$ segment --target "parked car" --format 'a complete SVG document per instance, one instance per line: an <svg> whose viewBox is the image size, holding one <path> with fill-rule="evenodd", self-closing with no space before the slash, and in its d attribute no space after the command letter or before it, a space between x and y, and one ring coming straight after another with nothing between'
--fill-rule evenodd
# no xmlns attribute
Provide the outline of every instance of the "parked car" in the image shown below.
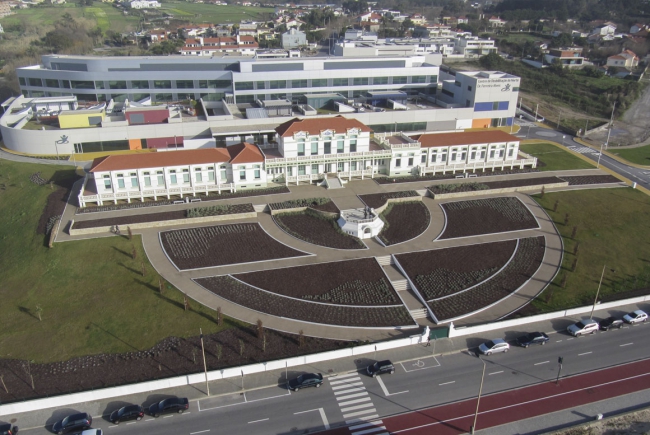
<svg viewBox="0 0 650 435"><path fill-rule="evenodd" d="M519 345L527 349L530 345L538 344L536 345L543 345L550 340L546 333L540 332L533 332L517 338L516 340Z"/></svg>
<svg viewBox="0 0 650 435"><path fill-rule="evenodd" d="M367 371L368 375L372 376L373 378L380 374L388 373L392 375L394 373L395 369L391 361L389 360L382 360L384 361L379 361L372 364L367 367Z"/></svg>
<svg viewBox="0 0 650 435"><path fill-rule="evenodd" d="M73 431L82 431L91 427L92 423L92 417L87 413L79 413L77 414L72 414L57 422L53 425L52 430L56 433L60 435L65 433L69 433Z"/></svg>
<svg viewBox="0 0 650 435"><path fill-rule="evenodd" d="M637 310L627 314L623 317L623 319L626 323L633 324L637 323L644 322L647 320L648 316L644 311L640 310Z"/></svg>
<svg viewBox="0 0 650 435"><path fill-rule="evenodd" d="M610 329L616 328L620 329L623 326L624 322L622 319L620 319L613 317L609 317L605 319L600 321L599 324L600 329L604 331L608 331Z"/></svg>
<svg viewBox="0 0 650 435"><path fill-rule="evenodd" d="M592 319L586 319L575 323L575 324L568 326L567 330L570 334L576 337L587 334L592 334L596 332L599 328L598 323Z"/></svg>
<svg viewBox="0 0 650 435"><path fill-rule="evenodd" d="M79 435L103 435L103 433L102 429L87 429L89 430L84 430L84 431L78 434Z"/></svg>
<svg viewBox="0 0 650 435"><path fill-rule="evenodd" d="M172 397L160 401L149 406L149 414L154 417L158 417L162 414L176 412L180 414L189 408L189 402L187 398L182 398Z"/></svg>
<svg viewBox="0 0 650 435"><path fill-rule="evenodd" d="M478 348L480 352L486 355L490 355L494 353L504 352L502 353L508 352L509 348L510 347L508 343L501 339L496 339L489 341L482 344Z"/></svg>
<svg viewBox="0 0 650 435"><path fill-rule="evenodd" d="M11 424L0 423L0 435L16 435L18 432L18 427L16 426L11 426Z"/></svg>
<svg viewBox="0 0 650 435"><path fill-rule="evenodd" d="M111 413L109 420L114 424L118 424L122 421L135 420L140 421L144 415L144 410L142 406L138 405L129 405L121 408Z"/></svg>
<svg viewBox="0 0 650 435"><path fill-rule="evenodd" d="M293 379L288 382L288 389L295 391L297 391L302 388L313 387L319 388L323 382L323 378L322 374L318 373L311 373L307 374L303 374Z"/></svg>

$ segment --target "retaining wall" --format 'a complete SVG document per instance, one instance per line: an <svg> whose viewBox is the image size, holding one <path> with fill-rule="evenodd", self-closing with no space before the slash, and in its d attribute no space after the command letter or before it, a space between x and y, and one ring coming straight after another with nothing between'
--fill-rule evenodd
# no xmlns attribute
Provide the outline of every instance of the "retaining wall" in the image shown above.
<svg viewBox="0 0 650 435"><path fill-rule="evenodd" d="M156 221L130 224L126 225L122 225L123 230L129 227L133 230L147 228L152 228L170 226L177 226L201 223L219 222L220 221L249 218L257 218L257 212L247 212L245 213L241 213L191 218L180 219L161 221ZM96 227L80 229L73 229L74 220L71 220L69 234L72 236L110 232L111 226Z"/></svg>
<svg viewBox="0 0 650 435"><path fill-rule="evenodd" d="M541 190L542 186L546 189L565 187L569 185L568 181L560 183L553 183L536 185L505 188L470 191L453 193L435 194L429 191L434 199L445 199L469 197L492 194L532 191Z"/></svg>
<svg viewBox="0 0 650 435"><path fill-rule="evenodd" d="M328 217L337 218L339 217L339 213L335 213L323 211L307 206L302 207L298 207L281 209L274 210L269 207L271 216L283 213L302 212L309 208L313 211L321 214Z"/></svg>
<svg viewBox="0 0 650 435"><path fill-rule="evenodd" d="M414 201L422 201L423 196L412 196L410 197L392 198L388 198L385 204L379 207L374 209L374 210L377 214L381 214L388 206L391 203L407 202Z"/></svg>

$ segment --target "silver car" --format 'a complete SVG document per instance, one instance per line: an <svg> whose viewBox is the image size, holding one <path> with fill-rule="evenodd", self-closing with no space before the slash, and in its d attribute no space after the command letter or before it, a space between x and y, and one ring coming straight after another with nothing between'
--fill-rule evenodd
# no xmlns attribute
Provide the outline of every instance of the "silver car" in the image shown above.
<svg viewBox="0 0 650 435"><path fill-rule="evenodd" d="M490 355L496 353L502 352L507 353L510 347L508 343L501 339L493 339L493 340L483 343L478 348L480 352L486 355Z"/></svg>
<svg viewBox="0 0 650 435"><path fill-rule="evenodd" d="M644 322L648 319L648 315L643 311L641 310L637 310L627 314L623 317L623 319L626 323L633 324L637 323Z"/></svg>
<svg viewBox="0 0 650 435"><path fill-rule="evenodd" d="M596 332L599 328L598 323L592 319L586 319L578 322L568 327L567 330L570 334L576 337L587 334L592 334Z"/></svg>

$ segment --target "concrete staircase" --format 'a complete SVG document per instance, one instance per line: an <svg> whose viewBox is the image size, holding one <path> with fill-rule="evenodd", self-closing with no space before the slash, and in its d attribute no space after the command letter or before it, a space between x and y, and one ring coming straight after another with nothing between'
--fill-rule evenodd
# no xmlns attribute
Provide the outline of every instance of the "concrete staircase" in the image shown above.
<svg viewBox="0 0 650 435"><path fill-rule="evenodd" d="M343 186L337 176L336 178L326 178L325 182L328 189L332 189L343 188Z"/></svg>
<svg viewBox="0 0 650 435"><path fill-rule="evenodd" d="M422 309L418 309L410 310L410 312L411 316L415 319L420 319L427 318L428 316L428 310L425 308L420 308Z"/></svg>
<svg viewBox="0 0 650 435"><path fill-rule="evenodd" d="M392 264L393 258L391 255L386 256L376 257L376 259L380 266L388 266Z"/></svg>
<svg viewBox="0 0 650 435"><path fill-rule="evenodd" d="M397 292L398 291L405 291L410 289L410 286L407 280L398 280L396 281L391 281L391 283Z"/></svg>

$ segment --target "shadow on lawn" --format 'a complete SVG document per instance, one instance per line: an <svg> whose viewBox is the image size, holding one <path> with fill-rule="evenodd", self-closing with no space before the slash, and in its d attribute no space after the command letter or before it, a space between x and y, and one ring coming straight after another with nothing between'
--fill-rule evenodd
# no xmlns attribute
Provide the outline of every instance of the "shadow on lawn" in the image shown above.
<svg viewBox="0 0 650 435"><path fill-rule="evenodd" d="M37 316L32 313L30 309L23 306L19 306L18 309L19 311L28 315L34 319L37 320L39 320Z"/></svg>
<svg viewBox="0 0 650 435"><path fill-rule="evenodd" d="M142 270L138 270L127 265L123 263L118 263L119 266L123 267L128 270L136 274L141 276L142 274Z"/></svg>
<svg viewBox="0 0 650 435"><path fill-rule="evenodd" d="M113 249L122 254L130 258L132 258L132 254L118 248L114 246L112 246Z"/></svg>

